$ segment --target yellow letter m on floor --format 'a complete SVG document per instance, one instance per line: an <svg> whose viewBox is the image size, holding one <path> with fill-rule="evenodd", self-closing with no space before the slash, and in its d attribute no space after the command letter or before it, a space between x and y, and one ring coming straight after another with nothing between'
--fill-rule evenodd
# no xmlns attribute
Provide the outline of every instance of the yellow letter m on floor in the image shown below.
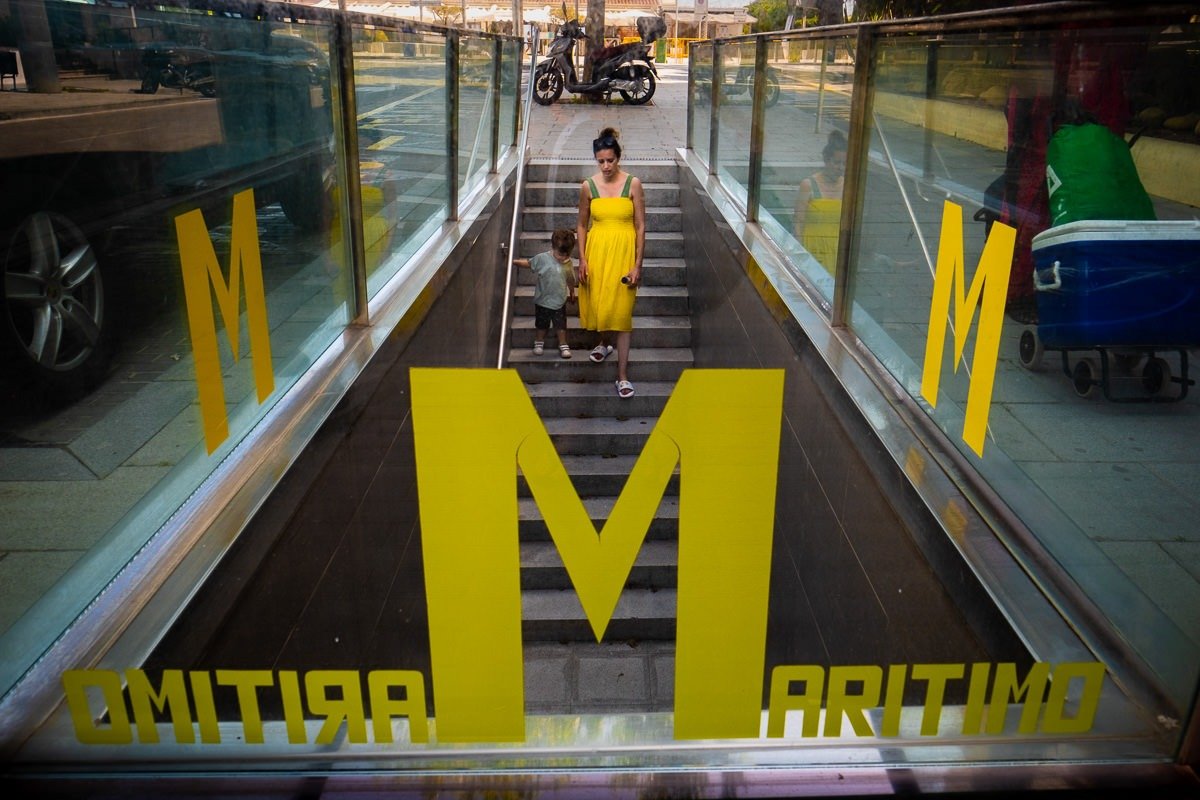
<svg viewBox="0 0 1200 800"><path fill-rule="evenodd" d="M522 741L525 737L518 532L517 467L524 474L598 641L602 638L668 482L678 464L680 472L677 630L675 669L675 738L757 738L760 728L769 582L784 374L779 370L690 370L680 379L599 536L517 374L508 370L413 369L411 373L415 447L437 731L440 742Z"/></svg>

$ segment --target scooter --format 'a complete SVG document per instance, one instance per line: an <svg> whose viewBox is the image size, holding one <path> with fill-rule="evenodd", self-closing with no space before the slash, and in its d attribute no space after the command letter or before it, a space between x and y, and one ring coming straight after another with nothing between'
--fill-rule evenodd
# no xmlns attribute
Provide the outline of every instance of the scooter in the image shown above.
<svg viewBox="0 0 1200 800"><path fill-rule="evenodd" d="M159 86L196 91L206 97L215 97L216 89L211 60L205 50L169 47L148 47L143 54L143 74L140 94L155 94Z"/></svg>
<svg viewBox="0 0 1200 800"><path fill-rule="evenodd" d="M649 53L650 45L666 31L665 23L661 18L647 17L637 20L641 41L593 50L593 75L591 83L580 83L576 75L573 58L575 40L587 38L584 28L577 20L567 20L559 29L547 52L547 57L534 69L534 101L542 105L551 105L559 99L564 89L572 93L599 96L607 100L613 91L618 91L627 104L640 105L650 101L656 89L657 73Z"/></svg>
<svg viewBox="0 0 1200 800"><path fill-rule="evenodd" d="M753 67L744 65L738 67L731 77L729 71L725 72L721 96L723 101L730 100L745 96L744 102L750 102L754 85L755 71ZM766 83L764 100L767 107L773 107L780 99L780 84L777 71L773 66L767 65L765 76ZM706 99L711 92L712 72L711 67L699 66L695 73L695 84L698 94Z"/></svg>

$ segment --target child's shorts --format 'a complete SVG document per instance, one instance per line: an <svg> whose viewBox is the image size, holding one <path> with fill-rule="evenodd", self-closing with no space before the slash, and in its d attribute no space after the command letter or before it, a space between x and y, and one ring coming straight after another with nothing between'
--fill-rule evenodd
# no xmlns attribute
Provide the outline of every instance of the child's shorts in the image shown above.
<svg viewBox="0 0 1200 800"><path fill-rule="evenodd" d="M535 328L538 330L567 330L567 318L565 306L556 309L535 305Z"/></svg>

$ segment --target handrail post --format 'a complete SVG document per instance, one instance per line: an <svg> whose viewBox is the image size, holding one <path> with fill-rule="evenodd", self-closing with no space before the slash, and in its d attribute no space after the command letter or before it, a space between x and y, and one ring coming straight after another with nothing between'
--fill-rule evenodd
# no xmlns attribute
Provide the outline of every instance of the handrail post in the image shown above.
<svg viewBox="0 0 1200 800"><path fill-rule="evenodd" d="M356 97L353 56L353 39L350 20L343 8L336 16L332 45L335 50L335 58L331 60L337 64L337 102L335 106L337 132L342 148L337 169L342 187L340 209L342 232L349 250L347 254L352 273L353 313L352 325L369 325L365 243L362 222L363 218Z"/></svg>
<svg viewBox="0 0 1200 800"><path fill-rule="evenodd" d="M763 155L765 131L768 50L769 42L765 35L757 38L755 42L755 72L752 101L751 132L749 147L749 162L746 217L748 222L757 222L761 193L761 187L763 172Z"/></svg>
<svg viewBox="0 0 1200 800"><path fill-rule="evenodd" d="M449 28L446 33L445 66L446 112L446 152L447 160L446 171L448 182L448 206L447 221L457 221L459 217L458 203L459 189L458 165L459 155L459 33L457 29Z"/></svg>
<svg viewBox="0 0 1200 800"><path fill-rule="evenodd" d="M724 43L719 40L713 40L713 57L710 117L709 142L709 175L715 175L717 171L719 136L719 111L721 94L723 90L724 78L723 53Z"/></svg>
<svg viewBox="0 0 1200 800"><path fill-rule="evenodd" d="M687 87L688 109L686 124L685 149L694 150L694 115L696 110L694 100L696 96L695 85L695 76L697 61L696 53L698 49L689 45L688 52L688 83Z"/></svg>
<svg viewBox="0 0 1200 800"><path fill-rule="evenodd" d="M507 347L512 303L513 279L513 259L516 255L516 246L518 231L523 205L522 201L529 122L529 115L533 102L534 85L533 76L537 60L538 30L534 24L530 24L530 51L528 96L522 113L513 115L522 118L517 146L517 172L513 190L514 194L513 209L509 240L502 254L505 258L505 280L501 318L501 326L497 359L497 369L503 369ZM520 86L520 81L515 85Z"/></svg>
<svg viewBox="0 0 1200 800"><path fill-rule="evenodd" d="M870 144L867 126L870 115L871 100L869 96L873 83L876 32L871 24L858 28L855 56L855 67L849 123L847 161L839 230L836 265L834 277L834 294L831 312L831 326L844 327L849 324L850 284L850 265L857 252L857 242L854 238L854 225L859 214L866 181L866 170L869 163L868 150Z"/></svg>
<svg viewBox="0 0 1200 800"><path fill-rule="evenodd" d="M503 41L498 38L493 40L492 101L490 164L489 174L496 174L498 170L501 102L502 65L503 57Z"/></svg>

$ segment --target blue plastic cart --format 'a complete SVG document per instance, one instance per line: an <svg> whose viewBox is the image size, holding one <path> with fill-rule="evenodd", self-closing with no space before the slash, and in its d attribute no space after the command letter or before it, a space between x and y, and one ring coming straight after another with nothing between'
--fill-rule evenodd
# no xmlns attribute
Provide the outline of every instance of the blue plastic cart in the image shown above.
<svg viewBox="0 0 1200 800"><path fill-rule="evenodd" d="M1188 349L1200 345L1200 220L1172 221L1101 221L1077 221L1047 230L1033 238L1034 276L1039 322L1022 330L1019 341L1020 363L1028 369L1038 369L1045 351L1060 351L1063 368L1079 395L1086 397L1099 385L1107 399L1114 402L1181 401L1194 381L1188 378ZM1139 392L1119 394L1113 390L1115 377L1138 378ZM1177 375L1163 354L1177 353ZM1072 360L1071 354L1082 351L1088 354Z"/></svg>

